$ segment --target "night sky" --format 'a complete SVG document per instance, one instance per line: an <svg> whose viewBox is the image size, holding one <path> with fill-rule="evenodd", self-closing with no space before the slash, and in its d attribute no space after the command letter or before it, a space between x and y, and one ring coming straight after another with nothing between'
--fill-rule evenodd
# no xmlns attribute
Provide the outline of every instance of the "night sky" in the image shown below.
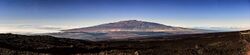
<svg viewBox="0 0 250 55"><path fill-rule="evenodd" d="M125 20L138 20L154 22L163 24L167 25L185 27L250 27L250 0L0 0L0 32L49 32L47 31L75 28L92 26L100 24Z"/></svg>

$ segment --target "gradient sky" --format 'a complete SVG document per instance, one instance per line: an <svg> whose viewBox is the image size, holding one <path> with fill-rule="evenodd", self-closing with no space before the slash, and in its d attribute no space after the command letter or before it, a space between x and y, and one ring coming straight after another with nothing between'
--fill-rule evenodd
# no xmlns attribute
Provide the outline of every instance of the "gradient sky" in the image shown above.
<svg viewBox="0 0 250 55"><path fill-rule="evenodd" d="M125 20L138 20L154 22L161 23L166 25L186 27L250 27L250 0L0 0L0 32L45 32L53 30L57 30L75 28L91 26L97 25L99 24L113 22Z"/></svg>

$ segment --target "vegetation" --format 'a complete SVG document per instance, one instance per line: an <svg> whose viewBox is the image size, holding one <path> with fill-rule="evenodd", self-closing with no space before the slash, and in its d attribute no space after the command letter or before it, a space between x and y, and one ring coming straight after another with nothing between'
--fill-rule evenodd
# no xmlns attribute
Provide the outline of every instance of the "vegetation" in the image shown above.
<svg viewBox="0 0 250 55"><path fill-rule="evenodd" d="M248 31L244 31L240 32L230 32L218 33L196 34L177 35L171 36L161 36L149 38L141 38L122 40L117 40L101 41L95 42L91 41L79 40L75 39L57 38L50 36L28 36L24 35L8 34L0 34L0 55L42 55L46 54L51 55L100 55L246 55L249 49L250 34L240 34L243 32L250 32Z"/></svg>

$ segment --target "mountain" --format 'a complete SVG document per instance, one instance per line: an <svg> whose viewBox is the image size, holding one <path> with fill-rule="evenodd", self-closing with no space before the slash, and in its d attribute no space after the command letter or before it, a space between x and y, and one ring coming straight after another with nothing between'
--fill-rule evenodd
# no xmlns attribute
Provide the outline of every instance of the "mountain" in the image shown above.
<svg viewBox="0 0 250 55"><path fill-rule="evenodd" d="M123 31L130 32L172 32L187 31L196 31L196 30L185 28L177 27L169 26L161 24L150 22L142 21L132 20L128 20L126 21L122 21L111 23L103 24L95 26L83 28L79 28L66 30L62 30L65 32L125 32Z"/></svg>
<svg viewBox="0 0 250 55"><path fill-rule="evenodd" d="M202 33L211 32L207 30L195 29L185 28L179 27L169 26L161 24L150 22L134 20L125 20L127 21L122 21L110 23L103 24L95 26L88 27L82 28L78 28L65 30L61 30L63 31L59 33L49 33L48 35L54 36L57 37L68 38L77 39L92 40L97 41L95 40L100 40L117 39L121 39L134 38L152 36L169 35L186 34Z"/></svg>

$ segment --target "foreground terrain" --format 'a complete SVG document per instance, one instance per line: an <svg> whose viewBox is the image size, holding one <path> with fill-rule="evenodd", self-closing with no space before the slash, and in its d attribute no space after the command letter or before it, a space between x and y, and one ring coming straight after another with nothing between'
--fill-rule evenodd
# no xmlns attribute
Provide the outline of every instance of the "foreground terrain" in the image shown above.
<svg viewBox="0 0 250 55"><path fill-rule="evenodd" d="M215 33L197 34L175 35L163 36L159 36L148 38L134 38L122 40L117 40L95 41L90 41L73 39L59 38L54 37L50 36L31 36L12 34L0 34L0 55L246 55L246 54L250 55L248 52L250 46L249 41L250 43L250 31L242 31L240 32L227 32Z"/></svg>

